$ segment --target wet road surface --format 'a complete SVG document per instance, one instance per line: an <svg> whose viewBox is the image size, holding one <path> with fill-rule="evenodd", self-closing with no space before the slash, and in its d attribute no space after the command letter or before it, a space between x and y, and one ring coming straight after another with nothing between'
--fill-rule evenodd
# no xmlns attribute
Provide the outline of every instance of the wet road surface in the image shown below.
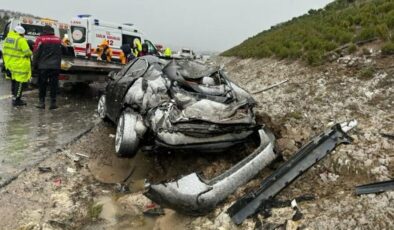
<svg viewBox="0 0 394 230"><path fill-rule="evenodd" d="M11 98L7 96L10 91L10 81L7 81L0 75L0 187L23 170L39 161L63 146L91 127L98 121L96 114L97 92L97 88L81 88L62 93L58 97L59 110L40 110L34 107L38 99L38 94L37 90L27 93L24 99L29 105L17 108L11 106Z"/></svg>

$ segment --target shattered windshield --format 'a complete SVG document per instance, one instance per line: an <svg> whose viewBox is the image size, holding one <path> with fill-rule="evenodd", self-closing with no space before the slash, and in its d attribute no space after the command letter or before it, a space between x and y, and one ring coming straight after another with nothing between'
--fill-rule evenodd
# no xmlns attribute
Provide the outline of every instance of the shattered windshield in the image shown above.
<svg viewBox="0 0 394 230"><path fill-rule="evenodd" d="M128 76L137 77L142 75L146 70L148 66L148 64L146 60L142 59L138 59L128 70L125 75Z"/></svg>

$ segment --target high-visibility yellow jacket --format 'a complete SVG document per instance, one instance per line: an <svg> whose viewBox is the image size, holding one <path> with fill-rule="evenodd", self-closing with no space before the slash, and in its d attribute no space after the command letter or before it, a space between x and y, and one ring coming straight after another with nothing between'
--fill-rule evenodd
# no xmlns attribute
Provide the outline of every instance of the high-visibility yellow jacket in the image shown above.
<svg viewBox="0 0 394 230"><path fill-rule="evenodd" d="M132 51L135 57L138 57L140 53L142 50L142 46L141 41L137 38L136 37L133 41L133 47Z"/></svg>
<svg viewBox="0 0 394 230"><path fill-rule="evenodd" d="M32 52L30 49L26 39L14 31L10 31L7 36L4 42L3 47L3 59L5 67L10 70L13 80L24 83L29 81L31 77L31 58Z"/></svg>
<svg viewBox="0 0 394 230"><path fill-rule="evenodd" d="M167 47L164 52L164 56L167 57L171 57L172 53L171 49Z"/></svg>

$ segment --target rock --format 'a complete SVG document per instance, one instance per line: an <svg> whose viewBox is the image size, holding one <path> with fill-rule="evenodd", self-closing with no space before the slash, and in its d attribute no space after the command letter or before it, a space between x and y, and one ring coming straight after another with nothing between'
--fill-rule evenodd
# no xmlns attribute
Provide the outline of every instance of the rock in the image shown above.
<svg viewBox="0 0 394 230"><path fill-rule="evenodd" d="M320 176L321 180L325 183L331 182L335 182L339 176L339 175L334 174L332 173L328 173L327 172L320 174Z"/></svg>
<svg viewBox="0 0 394 230"><path fill-rule="evenodd" d="M366 159L368 160L364 161L364 166L366 167L370 167L372 165L373 161L370 159Z"/></svg>
<svg viewBox="0 0 394 230"><path fill-rule="evenodd" d="M122 209L128 212L133 216L141 215L148 205L152 203L152 201L150 200L141 193L136 193L138 194L132 194L121 197L117 200L118 203Z"/></svg>
<svg viewBox="0 0 394 230"><path fill-rule="evenodd" d="M76 173L76 170L73 168L68 167L66 170L69 174L73 174Z"/></svg>
<svg viewBox="0 0 394 230"><path fill-rule="evenodd" d="M370 100L371 100L374 94L375 93L371 92L368 91L364 93L366 97Z"/></svg>
<svg viewBox="0 0 394 230"><path fill-rule="evenodd" d="M61 228L55 227L47 223L44 223L42 226L41 230L61 230Z"/></svg>
<svg viewBox="0 0 394 230"><path fill-rule="evenodd" d="M39 224L32 222L29 223L24 225L19 228L19 230L41 230L41 228Z"/></svg>
<svg viewBox="0 0 394 230"><path fill-rule="evenodd" d="M288 153L285 155L290 155L292 153L296 152L298 148L297 147L295 141L292 139L286 138L282 138L277 140L277 144L279 152L286 153L284 152Z"/></svg>
<svg viewBox="0 0 394 230"><path fill-rule="evenodd" d="M51 196L52 208L49 213L51 220L62 223L65 223L69 221L73 218L74 212L74 207L72 199L69 195L72 195L65 192L62 193L56 193Z"/></svg>

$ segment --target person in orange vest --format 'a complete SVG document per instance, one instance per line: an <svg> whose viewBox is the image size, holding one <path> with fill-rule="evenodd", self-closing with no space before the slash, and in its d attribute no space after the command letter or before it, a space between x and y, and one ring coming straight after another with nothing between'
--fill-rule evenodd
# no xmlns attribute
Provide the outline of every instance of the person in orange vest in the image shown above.
<svg viewBox="0 0 394 230"><path fill-rule="evenodd" d="M100 44L96 50L96 52L98 55L97 60L103 60L109 62L111 62L112 56L112 50L109 46L109 44L108 40L104 39L101 44Z"/></svg>

